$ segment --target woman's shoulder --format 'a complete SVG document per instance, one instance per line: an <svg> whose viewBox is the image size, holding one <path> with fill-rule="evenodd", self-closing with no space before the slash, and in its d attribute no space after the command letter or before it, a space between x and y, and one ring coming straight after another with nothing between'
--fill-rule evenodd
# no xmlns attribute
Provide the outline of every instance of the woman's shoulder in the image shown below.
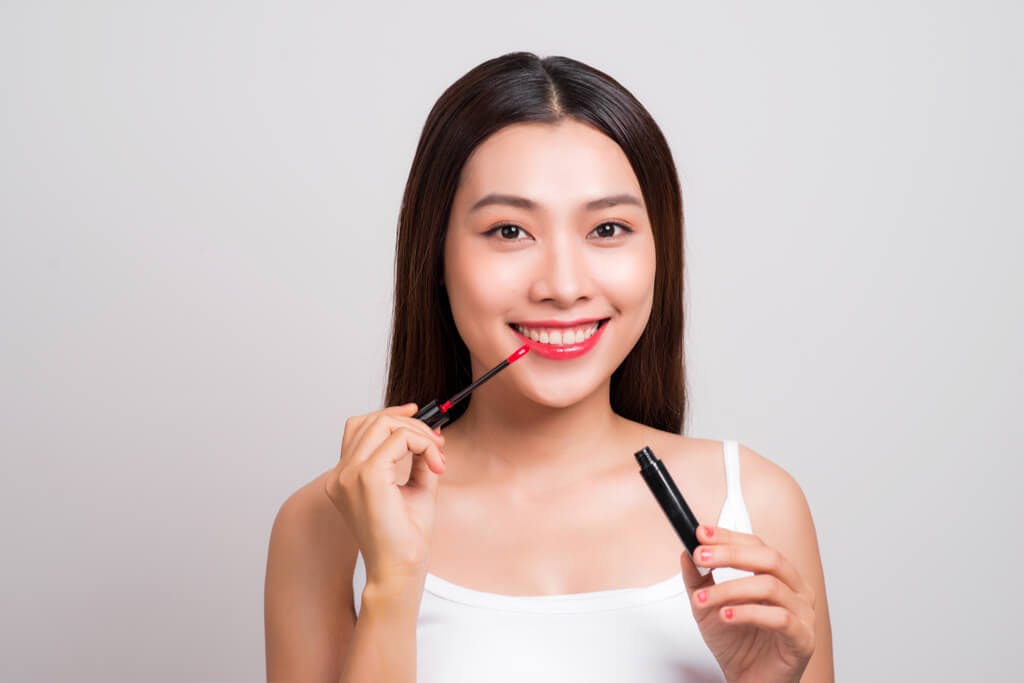
<svg viewBox="0 0 1024 683"><path fill-rule="evenodd" d="M356 620L353 604L352 573L355 549L344 523L328 497L324 485L328 472L303 485L283 502L274 520L270 537L264 591L264 618L268 680L338 680L339 653L344 653L353 634Z"/></svg>
<svg viewBox="0 0 1024 683"><path fill-rule="evenodd" d="M759 528L770 531L791 525L795 518L809 519L808 504L801 488L793 476L782 466L743 443L737 441L741 491L756 535ZM689 436L661 431L641 424L644 440L672 472L686 473L705 485L717 489L721 485L719 497L724 499L726 478L724 444L722 440Z"/></svg>
<svg viewBox="0 0 1024 683"><path fill-rule="evenodd" d="M312 571L313 575L323 579L321 590L341 591L338 597L351 602L351 579L355 564L358 547L342 517L327 495L325 484L333 472L333 468L315 477L290 494L282 504L276 516L271 534L294 560L305 566L305 571Z"/></svg>
<svg viewBox="0 0 1024 683"><path fill-rule="evenodd" d="M742 443L737 442L742 497L751 523L752 533L767 545L777 549L818 585L823 582L817 533L809 504L802 488L797 481L782 465ZM702 468L706 481L712 481L717 477L725 478L723 441L672 435L666 435L663 449L667 468L685 471L683 462ZM725 487L723 483L720 495L724 499Z"/></svg>
<svg viewBox="0 0 1024 683"><path fill-rule="evenodd" d="M646 425L633 423L633 428L637 433L632 438L637 450L643 446L648 446L665 465L674 478L683 477L691 481L699 482L702 488L715 488L720 482L724 494L725 466L723 454L723 443L717 440L701 438L663 431Z"/></svg>

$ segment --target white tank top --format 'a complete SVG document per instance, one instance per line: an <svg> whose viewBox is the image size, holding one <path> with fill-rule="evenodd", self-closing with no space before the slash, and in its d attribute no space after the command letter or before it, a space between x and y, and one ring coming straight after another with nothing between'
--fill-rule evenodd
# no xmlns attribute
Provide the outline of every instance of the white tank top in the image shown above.
<svg viewBox="0 0 1024 683"><path fill-rule="evenodd" d="M641 681L645 683L718 682L726 680L702 638L692 614L689 598L681 572L651 586L557 595L517 596L478 591L457 585L427 573L417 624L417 683L521 683L525 681L586 681L590 683ZM737 441L723 441L727 494L717 526L752 534L749 516L741 492ZM354 606L358 616L366 575L361 553L357 555L353 581ZM725 567L711 570L716 583L753 574L748 571Z"/></svg>

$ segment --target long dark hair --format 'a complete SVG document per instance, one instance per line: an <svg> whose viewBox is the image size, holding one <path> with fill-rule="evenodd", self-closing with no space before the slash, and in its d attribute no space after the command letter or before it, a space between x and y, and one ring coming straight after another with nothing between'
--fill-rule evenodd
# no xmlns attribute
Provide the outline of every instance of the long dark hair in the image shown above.
<svg viewBox="0 0 1024 683"><path fill-rule="evenodd" d="M667 142L652 117L634 96L610 76L584 63L562 56L539 57L530 52L515 52L485 61L461 77L444 92L429 113L416 150L404 194L397 227L394 304L385 405L395 405L411 401L422 404L450 396L472 381L468 349L458 335L443 282L443 252L449 215L462 167L475 147L501 127L520 122L556 123L567 118L591 125L615 141L625 153L639 182L652 228L656 251L655 291L650 319L637 343L611 377L610 406L619 415L667 432L680 433L685 419L686 395L683 349L683 221L681 193L676 169ZM465 410L465 402L451 411L454 420Z"/></svg>

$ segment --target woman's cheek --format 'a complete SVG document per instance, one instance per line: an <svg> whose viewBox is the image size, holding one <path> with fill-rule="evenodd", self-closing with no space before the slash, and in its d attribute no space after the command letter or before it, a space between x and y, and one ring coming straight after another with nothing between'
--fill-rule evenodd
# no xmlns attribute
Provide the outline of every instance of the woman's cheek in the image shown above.
<svg viewBox="0 0 1024 683"><path fill-rule="evenodd" d="M477 283L478 287L493 293L493 297L488 297L488 303L505 308L519 305L529 288L530 281L529 270L526 262L521 259L503 258L485 258L478 259L476 266L480 275L480 279Z"/></svg>
<svg viewBox="0 0 1024 683"><path fill-rule="evenodd" d="M602 286L611 302L623 313L628 313L652 299L655 262L652 254L648 254L643 250L618 253L604 261L597 270Z"/></svg>
<svg viewBox="0 0 1024 683"><path fill-rule="evenodd" d="M493 337L496 324L506 311L515 305L514 297L521 280L513 269L482 256L475 257L467 254L466 258L451 262L448 281L449 297L457 329L464 340L471 349L482 342Z"/></svg>

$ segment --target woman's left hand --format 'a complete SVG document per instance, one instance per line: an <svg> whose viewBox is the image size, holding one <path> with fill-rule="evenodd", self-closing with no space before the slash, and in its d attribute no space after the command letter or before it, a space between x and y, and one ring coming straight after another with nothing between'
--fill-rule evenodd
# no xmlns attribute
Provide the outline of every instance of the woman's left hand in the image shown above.
<svg viewBox="0 0 1024 683"><path fill-rule="evenodd" d="M814 651L815 623L815 595L790 561L777 550L765 544L759 537L719 527L700 526L696 537L701 542L692 561L687 550L682 552L681 563L693 613L701 633L729 683L798 683ZM712 574L701 576L693 562L709 568L726 567L752 571L754 575L715 584Z"/></svg>

